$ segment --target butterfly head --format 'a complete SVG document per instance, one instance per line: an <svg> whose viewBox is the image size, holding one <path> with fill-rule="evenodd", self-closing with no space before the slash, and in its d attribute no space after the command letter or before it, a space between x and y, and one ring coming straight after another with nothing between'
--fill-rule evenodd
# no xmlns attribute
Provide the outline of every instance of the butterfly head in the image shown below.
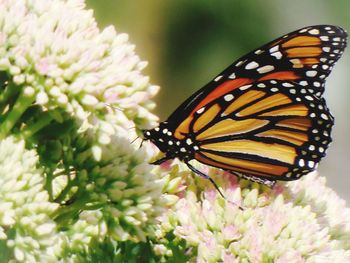
<svg viewBox="0 0 350 263"><path fill-rule="evenodd" d="M194 151L199 148L189 142L193 142L189 139L179 140L175 138L173 132L169 127L168 122L162 122L158 127L148 130L143 131L144 140L149 140L159 148L159 150L166 154L169 160L176 157L182 160L188 160L193 159Z"/></svg>
<svg viewBox="0 0 350 263"><path fill-rule="evenodd" d="M159 148L162 152L167 152L169 149L169 145L170 147L173 143L173 136L172 132L168 130L167 122L161 122L159 126L152 129L146 130L143 131L143 135L145 140L149 140Z"/></svg>

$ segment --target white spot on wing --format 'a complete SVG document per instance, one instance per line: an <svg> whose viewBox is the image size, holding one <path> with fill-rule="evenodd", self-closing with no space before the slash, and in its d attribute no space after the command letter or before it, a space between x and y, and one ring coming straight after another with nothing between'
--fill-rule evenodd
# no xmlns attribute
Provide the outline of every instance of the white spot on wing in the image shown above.
<svg viewBox="0 0 350 263"><path fill-rule="evenodd" d="M230 74L228 78L231 79L235 79L236 78L236 74L234 73L231 74L231 76Z"/></svg>
<svg viewBox="0 0 350 263"><path fill-rule="evenodd" d="M201 114L205 109L205 107L203 107L198 110L197 111L198 114Z"/></svg>
<svg viewBox="0 0 350 263"><path fill-rule="evenodd" d="M242 65L245 61L240 61L236 63L237 68L238 67Z"/></svg>
<svg viewBox="0 0 350 263"><path fill-rule="evenodd" d="M249 85L245 85L240 87L239 89L241 90L245 90L251 87L252 86L250 83Z"/></svg>
<svg viewBox="0 0 350 263"><path fill-rule="evenodd" d="M234 97L232 94L228 94L224 96L224 100L228 102L232 100Z"/></svg>
<svg viewBox="0 0 350 263"><path fill-rule="evenodd" d="M314 151L315 150L315 146L314 145L310 145L309 148L310 151Z"/></svg>
<svg viewBox="0 0 350 263"><path fill-rule="evenodd" d="M310 168L314 168L315 164L313 161L308 161L308 165Z"/></svg>
<svg viewBox="0 0 350 263"><path fill-rule="evenodd" d="M187 144L190 145L193 143L191 139L189 138L187 138L186 141Z"/></svg>
<svg viewBox="0 0 350 263"><path fill-rule="evenodd" d="M245 69L249 70L252 69L257 68L259 65L257 62L253 61L249 63L245 66Z"/></svg>
<svg viewBox="0 0 350 263"><path fill-rule="evenodd" d="M270 53L273 53L278 51L279 50L279 46L277 45L269 49Z"/></svg>
<svg viewBox="0 0 350 263"><path fill-rule="evenodd" d="M274 66L270 65L266 65L266 66L261 67L256 70L261 74L269 72L273 70L274 70Z"/></svg>
<svg viewBox="0 0 350 263"><path fill-rule="evenodd" d="M311 70L306 72L306 76L311 77L315 77L317 75L317 71Z"/></svg>
<svg viewBox="0 0 350 263"><path fill-rule="evenodd" d="M272 53L271 56L273 56L277 58L277 59L281 59L282 57L282 53L278 51L279 52Z"/></svg>
<svg viewBox="0 0 350 263"><path fill-rule="evenodd" d="M320 87L320 85L321 87L320 82L315 82L312 84L316 87Z"/></svg>
<svg viewBox="0 0 350 263"><path fill-rule="evenodd" d="M222 75L217 76L214 80L215 81L217 82L218 81L222 78Z"/></svg>
<svg viewBox="0 0 350 263"><path fill-rule="evenodd" d="M290 83L286 82L285 82L281 84L283 85L281 86L288 87L294 87L294 85Z"/></svg>
<svg viewBox="0 0 350 263"><path fill-rule="evenodd" d="M322 113L321 116L321 118L325 119L323 120L328 120L328 116L326 114Z"/></svg>
<svg viewBox="0 0 350 263"><path fill-rule="evenodd" d="M313 29L309 31L308 32L312 35L317 35L321 32L317 29Z"/></svg>

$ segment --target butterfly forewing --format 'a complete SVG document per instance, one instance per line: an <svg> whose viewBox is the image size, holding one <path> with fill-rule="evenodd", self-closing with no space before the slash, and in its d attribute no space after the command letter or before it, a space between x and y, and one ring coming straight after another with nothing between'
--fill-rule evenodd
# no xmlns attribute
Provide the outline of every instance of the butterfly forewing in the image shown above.
<svg viewBox="0 0 350 263"><path fill-rule="evenodd" d="M336 26L324 25L306 27L283 36L259 48L240 58L219 74L210 82L180 105L168 119L168 122L176 126L183 120L201 107L213 100L239 87L259 81L270 80L274 79L279 80L287 80L299 83L301 87L306 87L310 93L321 96L324 90L324 82L335 64L341 56L346 46L347 34L342 28Z"/></svg>
<svg viewBox="0 0 350 263"><path fill-rule="evenodd" d="M307 86L310 92L320 96L324 90L324 81L327 77L336 61L340 58L346 46L346 39L347 35L342 28L332 26L311 26L293 32L271 42L243 57L233 64L220 75L224 78L252 78L256 80L266 80L270 79L291 80L297 82L303 86Z"/></svg>

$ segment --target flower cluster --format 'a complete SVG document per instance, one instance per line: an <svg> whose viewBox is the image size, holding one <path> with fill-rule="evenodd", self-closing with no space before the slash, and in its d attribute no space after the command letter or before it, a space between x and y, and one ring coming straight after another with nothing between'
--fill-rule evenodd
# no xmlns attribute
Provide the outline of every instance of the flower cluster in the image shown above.
<svg viewBox="0 0 350 263"><path fill-rule="evenodd" d="M149 78L141 73L147 63L140 60L134 52L134 46L129 43L127 34L116 33L112 26L102 31L98 29L91 10L86 10L84 0L29 0L17 1L5 0L0 3L0 113L1 163L0 194L2 201L0 215L0 238L4 240L0 245L9 260L33 262L63 260L73 260L89 258L89 253L109 242L144 242L153 233L157 218L169 204L167 198L161 194L165 182L160 173L151 173L152 166L147 163L153 153L147 147L140 150L129 141L135 138L139 129L153 126L157 118L148 111L154 107L152 99L159 87L149 84Z"/></svg>
<svg viewBox="0 0 350 263"><path fill-rule="evenodd" d="M57 259L53 249L59 240L56 234L56 223L52 220L51 215L58 209L58 204L49 201L48 193L44 190L44 177L42 171L36 167L38 161L38 157L34 150L25 150L25 142L10 136L0 142L0 240L7 240L1 246L7 246L16 259L23 262L35 262L41 260L52 261ZM2 260L6 263L7 253L4 253Z"/></svg>
<svg viewBox="0 0 350 263"><path fill-rule="evenodd" d="M187 260L195 259L199 262L346 262L350 260L349 242L350 238L350 209L345 208L345 203L332 190L325 186L325 179L314 173L308 175L297 181L286 184L278 184L273 189L243 180L239 180L231 174L200 166L198 167L210 174L222 188L227 200L224 200L207 180L200 178L194 178L189 174L183 176L185 184L189 184L187 189L178 193L180 199L162 220L162 224L157 233L160 241L155 248L155 253L167 257L178 256L176 251L166 238L170 232L174 233L173 243L185 240L182 252L187 255ZM175 164L169 172L181 170L181 164Z"/></svg>

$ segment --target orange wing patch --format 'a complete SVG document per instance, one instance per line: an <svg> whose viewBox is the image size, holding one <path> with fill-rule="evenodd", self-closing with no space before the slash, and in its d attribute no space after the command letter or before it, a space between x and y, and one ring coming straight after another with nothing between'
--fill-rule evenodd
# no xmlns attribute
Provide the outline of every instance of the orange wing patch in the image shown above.
<svg viewBox="0 0 350 263"><path fill-rule="evenodd" d="M298 104L294 105L289 105L276 110L269 111L259 115L260 116L271 116L269 117L278 116L307 116L309 111L307 107L305 105L301 104Z"/></svg>
<svg viewBox="0 0 350 263"><path fill-rule="evenodd" d="M273 80L271 79L278 80L295 80L300 79L300 76L296 75L293 71L280 71L278 72L274 72L266 75L259 79L258 80L258 81Z"/></svg>
<svg viewBox="0 0 350 263"><path fill-rule="evenodd" d="M281 93L277 94L273 95L266 98L242 110L237 114L240 116L245 116L254 114L268 109L273 107L280 106L285 104L289 104L293 101L285 95Z"/></svg>
<svg viewBox="0 0 350 263"><path fill-rule="evenodd" d="M296 155L296 151L294 147L284 145L276 143L267 143L249 140L243 139L241 140L236 140L205 144L200 146L203 149L217 151L237 153L246 154L257 155L262 157L266 157L277 160L287 163L291 164L294 162Z"/></svg>
<svg viewBox="0 0 350 263"><path fill-rule="evenodd" d="M203 128L204 126L208 124L216 117L220 110L221 109L219 105L217 104L215 104L213 105L201 115L200 116L195 122L193 128L194 131L196 132Z"/></svg>
<svg viewBox="0 0 350 263"><path fill-rule="evenodd" d="M239 79L229 80L223 83L217 87L206 96L195 108L191 113L191 116L195 112L214 100L235 89L248 84L252 82L252 80L247 78L241 78Z"/></svg>
<svg viewBox="0 0 350 263"><path fill-rule="evenodd" d="M238 120L238 121L230 119L225 119L215 124L196 136L197 141L198 140L203 140L207 139L220 137L224 136L240 134L249 132L255 130L264 126L269 123L267 120L254 119Z"/></svg>
<svg viewBox="0 0 350 263"><path fill-rule="evenodd" d="M202 156L198 154L195 155L195 159L203 163L211 165L220 168L232 171L241 172L247 174L258 175L266 177L273 176L281 176L287 172L288 172L288 167L283 166L264 163L245 160L239 159L220 156L215 154L207 153L201 153L206 156Z"/></svg>
<svg viewBox="0 0 350 263"><path fill-rule="evenodd" d="M306 65L308 66L313 65L321 63L318 58L322 54L321 41L319 37L313 36L298 36L293 38L281 44L282 48L286 51L287 57L291 58L290 61L293 65L293 68L302 68Z"/></svg>
<svg viewBox="0 0 350 263"><path fill-rule="evenodd" d="M312 124L310 120L306 118L291 118L289 119L283 120L278 122L276 125L279 126L295 129L306 131L312 126Z"/></svg>
<svg viewBox="0 0 350 263"><path fill-rule="evenodd" d="M251 90L252 91L248 91L240 96L239 99L235 100L225 109L224 114L228 115L245 105L256 100L257 100L265 95L266 93L261 91Z"/></svg>
<svg viewBox="0 0 350 263"><path fill-rule="evenodd" d="M321 44L319 37L311 36L299 36L292 38L282 44L282 47L285 48L296 46L317 46Z"/></svg>
<svg viewBox="0 0 350 263"><path fill-rule="evenodd" d="M322 52L321 48L319 47L298 47L294 48L291 48L286 50L288 57L294 57L292 58L299 57L297 58L306 57L315 57L319 56Z"/></svg>
<svg viewBox="0 0 350 263"><path fill-rule="evenodd" d="M300 146L308 140L308 138L307 134L299 132L286 131L284 130L272 129L261 133L257 134L257 136L262 137L267 137L274 138L286 141L294 144Z"/></svg>
<svg viewBox="0 0 350 263"><path fill-rule="evenodd" d="M193 116L189 116L183 121L181 123L176 129L173 136L179 140L186 138L184 134L188 134L189 132L189 127L193 119Z"/></svg>

